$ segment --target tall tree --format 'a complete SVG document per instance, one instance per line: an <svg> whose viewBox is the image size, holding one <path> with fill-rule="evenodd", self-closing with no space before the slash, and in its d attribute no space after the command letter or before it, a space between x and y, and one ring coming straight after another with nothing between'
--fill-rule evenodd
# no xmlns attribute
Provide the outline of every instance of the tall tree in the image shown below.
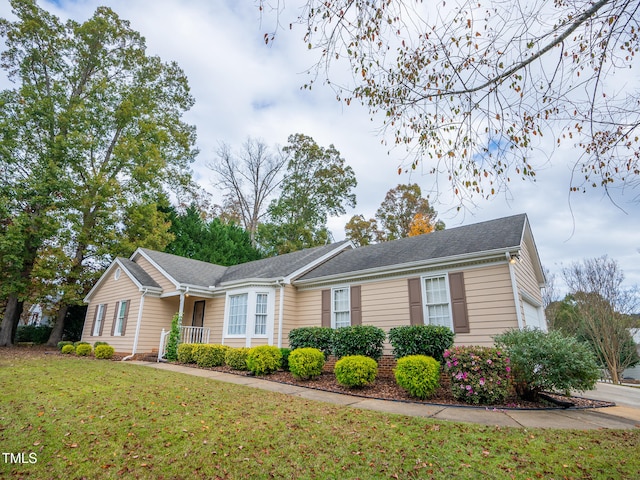
<svg viewBox="0 0 640 480"><path fill-rule="evenodd" d="M260 252L252 246L250 236L246 230L235 224L225 222L218 218L206 220L206 215L194 203L182 214L177 213L175 209L170 210L171 225L170 232L175 238L167 245L165 252L225 266L235 265L262 258Z"/></svg>
<svg viewBox="0 0 640 480"><path fill-rule="evenodd" d="M597 258L587 259L581 262L576 262L562 270L562 275L571 292L570 305L559 309L560 316L556 315L554 326L572 329L587 340L592 346L601 363L609 372L613 383L619 383L623 369L638 362L638 355L629 330L636 325L632 315L639 306L637 288L627 289L623 287L624 275L617 263L606 256Z"/></svg>
<svg viewBox="0 0 640 480"><path fill-rule="evenodd" d="M379 238L380 234L378 231L377 223L375 219L366 220L363 215L359 214L360 215L355 215L346 223L345 228L346 238L350 239L356 246L366 246L377 242Z"/></svg>
<svg viewBox="0 0 640 480"><path fill-rule="evenodd" d="M268 202L280 184L281 178L280 174L287 161L287 157L279 151L271 153L265 143L260 140L248 138L243 145L242 151L235 153L228 144L222 143L217 152L217 160L209 164L209 168L216 174L217 180L215 185L227 193L225 201L225 211L231 212L239 217L245 229L249 232L252 244L256 246L256 237L258 225L266 214Z"/></svg>
<svg viewBox="0 0 640 480"><path fill-rule="evenodd" d="M338 97L348 105L356 98L382 119L383 126L394 136L394 142L416 151L413 167L423 161L429 173L447 172L451 188L462 200L471 195L491 196L505 188L512 177L534 178L540 163L533 154L543 135L549 135L551 144L566 144L583 152L576 156L571 190L640 184L640 97L635 80L623 77L638 61L640 45L640 1L599 0L508 2L493 0L450 2L343 0L307 0L297 20L307 32L303 42L320 55L312 82L321 77L336 88ZM340 85L330 67L343 60L348 62L354 81ZM262 12L270 1L259 1ZM277 2L276 11L281 12L283 3ZM265 35L267 43L275 36Z"/></svg>
<svg viewBox="0 0 640 480"><path fill-rule="evenodd" d="M283 182L280 197L271 203L268 210L269 222L261 228L259 242L262 248L271 253L284 253L324 244L329 241L329 232L327 226L328 217L344 214L346 206L355 207L356 199L352 191L357 184L353 170L340 155L339 151L332 145L326 148L319 146L311 137L301 134L290 135L283 152L288 156L287 168Z"/></svg>
<svg viewBox="0 0 640 480"><path fill-rule="evenodd" d="M37 6L34 0L11 0L16 21L0 19L0 31L6 47L2 54L2 66L17 87L3 92L0 107L2 151L0 169L11 174L2 178L3 189L12 199L9 218L17 218L24 212L32 212L31 221L50 225L46 235L35 235L32 229L26 231L24 243L33 245L36 252L44 246L66 252L55 257L65 264L56 271L55 281L59 286L59 323L49 341L54 344L60 338L67 306L78 301L79 294L75 285L81 284L87 264L116 245L125 221L138 206L147 205L167 187L184 189L190 186L189 164L194 158L195 130L180 119L193 103L186 78L177 65L146 54L144 39L110 9L101 6L85 23L64 22ZM0 344L11 343L11 326L18 318L5 312L0 337ZM21 259L21 277L31 277L36 256L25 254ZM155 226L166 231L167 226L159 220ZM12 189L16 184L25 191Z"/></svg>

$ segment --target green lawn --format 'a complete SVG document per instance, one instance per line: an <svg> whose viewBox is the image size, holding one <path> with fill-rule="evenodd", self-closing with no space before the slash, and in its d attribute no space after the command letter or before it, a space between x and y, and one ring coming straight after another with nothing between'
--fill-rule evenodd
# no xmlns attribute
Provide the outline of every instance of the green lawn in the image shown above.
<svg viewBox="0 0 640 480"><path fill-rule="evenodd" d="M580 431L516 429L457 424L346 408L215 381L128 364L54 355L23 359L10 358L0 348L0 474L0 478L66 479L87 478L187 478L336 478L636 478L640 469L640 431ZM15 463L17 453L24 453L24 463Z"/></svg>

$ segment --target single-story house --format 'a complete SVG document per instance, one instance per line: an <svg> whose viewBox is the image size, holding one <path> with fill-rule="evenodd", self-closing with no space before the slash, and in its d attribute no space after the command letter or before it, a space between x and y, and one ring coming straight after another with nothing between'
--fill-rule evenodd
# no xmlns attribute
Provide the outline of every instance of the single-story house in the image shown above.
<svg viewBox="0 0 640 480"><path fill-rule="evenodd" d="M358 248L349 240L234 266L226 267L141 248L129 258L116 258L85 298L88 308L82 339L89 342L106 341L123 355L158 352L163 331L168 333L174 314L182 315L182 340L188 342L218 343L234 346L276 345L287 347L289 330L307 326L339 327L362 324L379 326L386 331L399 325L432 324L449 326L456 334L455 344L474 345L491 345L493 336L508 329L530 327L546 328L541 293L545 278L527 216L523 214Z"/></svg>

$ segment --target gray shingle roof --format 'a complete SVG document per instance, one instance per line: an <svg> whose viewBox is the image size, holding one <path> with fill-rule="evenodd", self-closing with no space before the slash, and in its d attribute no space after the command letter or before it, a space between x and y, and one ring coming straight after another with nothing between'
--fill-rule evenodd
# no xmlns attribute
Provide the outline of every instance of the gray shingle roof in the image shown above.
<svg viewBox="0 0 640 480"><path fill-rule="evenodd" d="M525 214L513 216L435 232L425 235L416 236L345 251L327 261L298 279L302 281L390 266L468 254L516 247L520 245L527 218Z"/></svg>
<svg viewBox="0 0 640 480"><path fill-rule="evenodd" d="M118 260L129 273L144 287L161 288L159 284L141 267L136 263L130 260L125 258L119 257Z"/></svg>
<svg viewBox="0 0 640 480"><path fill-rule="evenodd" d="M244 279L269 279L285 277L293 273L341 246L345 245L349 241L343 241L323 246L306 249L265 259L250 262L229 267L221 279L220 283L240 281Z"/></svg>
<svg viewBox="0 0 640 480"><path fill-rule="evenodd" d="M140 249L147 255L162 269L180 284L200 286L207 287L211 285L215 285L228 268L210 263L147 249Z"/></svg>

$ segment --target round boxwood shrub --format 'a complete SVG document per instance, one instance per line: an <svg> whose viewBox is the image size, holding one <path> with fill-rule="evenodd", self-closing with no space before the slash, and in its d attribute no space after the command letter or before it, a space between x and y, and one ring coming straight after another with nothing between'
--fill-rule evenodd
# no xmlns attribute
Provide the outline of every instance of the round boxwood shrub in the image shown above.
<svg viewBox="0 0 640 480"><path fill-rule="evenodd" d="M288 358L292 350L293 349L287 348L280 348L280 349L282 356L281 365L281 369L285 371L289 371L289 369Z"/></svg>
<svg viewBox="0 0 640 480"><path fill-rule="evenodd" d="M192 354L198 366L206 368L222 366L225 364L225 356L229 347L225 345L215 344L196 344Z"/></svg>
<svg viewBox="0 0 640 480"><path fill-rule="evenodd" d="M422 399L431 397L439 386L440 368L440 363L432 357L424 355L411 355L398 359L394 374L397 384L405 390L410 396Z"/></svg>
<svg viewBox="0 0 640 480"><path fill-rule="evenodd" d="M96 347L94 351L94 355L96 359L111 359L115 352L115 348L110 345L100 345Z"/></svg>
<svg viewBox="0 0 640 480"><path fill-rule="evenodd" d="M64 345L61 350L61 353L66 354L73 354L75 351L75 347L71 344L66 344L68 345Z"/></svg>
<svg viewBox="0 0 640 480"><path fill-rule="evenodd" d="M110 345L106 342L102 341L96 341L94 344L94 349L99 346L102 345Z"/></svg>
<svg viewBox="0 0 640 480"><path fill-rule="evenodd" d="M69 345L73 346L73 342L71 341L61 341L57 343L57 348L61 351L64 346Z"/></svg>
<svg viewBox="0 0 640 480"><path fill-rule="evenodd" d="M195 363L195 359L193 354L194 352L194 348L197 344L187 343L180 343L177 348L177 358L178 362L188 364Z"/></svg>
<svg viewBox="0 0 640 480"><path fill-rule="evenodd" d="M453 346L455 333L449 328L444 326L428 325L414 325L412 326L405 326L395 327L389 330L389 340L393 348L393 354L396 359L412 355L423 355L432 357L442 364L443 358L443 353Z"/></svg>
<svg viewBox="0 0 640 480"><path fill-rule="evenodd" d="M225 364L234 370L238 370L243 371L247 370L247 359L248 353L250 349L245 347L238 348L229 348L225 355Z"/></svg>
<svg viewBox="0 0 640 480"><path fill-rule="evenodd" d="M537 329L526 329L509 331L495 337L496 345L504 350L506 355L510 358L512 375L516 392L522 399L535 399L540 391L558 391L563 393L572 390L583 391L593 389L600 375L596 358L589 346L579 341L575 337L566 335L559 331L544 332Z"/></svg>
<svg viewBox="0 0 640 480"><path fill-rule="evenodd" d="M321 375L325 360L323 352L318 349L312 348L301 348L292 351L289 356L289 369L293 376L302 380L306 380L316 378Z"/></svg>
<svg viewBox="0 0 640 480"><path fill-rule="evenodd" d="M81 356L87 356L91 354L92 352L92 348L90 344L79 344L75 349L75 351L76 355Z"/></svg>
<svg viewBox="0 0 640 480"><path fill-rule="evenodd" d="M281 365L282 354L279 348L276 346L263 345L263 346L254 347L249 350L247 357L247 369L256 375L261 375L273 373L279 369Z"/></svg>
<svg viewBox="0 0 640 480"><path fill-rule="evenodd" d="M476 404L494 404L503 402L508 395L510 387L510 372L509 359L498 349L489 347L469 346L467 347L456 347L445 352L445 371L451 380L451 390L454 397L467 403Z"/></svg>
<svg viewBox="0 0 640 480"><path fill-rule="evenodd" d="M335 330L332 341L332 353L337 359L346 356L357 356L359 355L369 357L377 361L382 357L383 351L383 346L386 336L384 330L371 325L356 325L358 326L345 327Z"/></svg>
<svg viewBox="0 0 640 480"><path fill-rule="evenodd" d="M337 361L334 368L334 372L336 377L336 381L341 385L351 388L358 388L373 384L377 376L378 368L377 362L370 357L362 355L355 355L351 356L346 356Z"/></svg>

